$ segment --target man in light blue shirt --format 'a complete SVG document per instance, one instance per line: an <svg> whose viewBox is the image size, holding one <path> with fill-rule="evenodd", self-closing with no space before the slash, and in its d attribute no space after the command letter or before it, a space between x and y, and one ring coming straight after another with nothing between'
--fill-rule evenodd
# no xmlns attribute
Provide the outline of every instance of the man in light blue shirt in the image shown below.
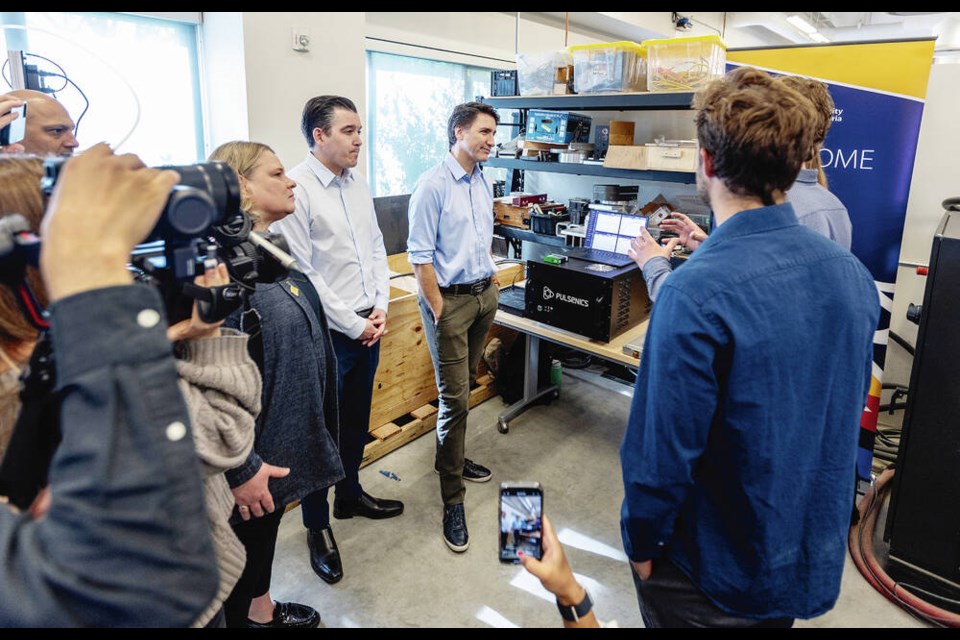
<svg viewBox="0 0 960 640"><path fill-rule="evenodd" d="M493 190L479 164L488 159L500 117L490 105L473 102L458 105L450 116L447 129L450 148L443 161L420 176L410 199L408 253L418 281L420 309L435 370L440 402L437 424L437 455L435 468L440 476L443 504L443 537L449 548L459 554L467 550L469 541L463 505L465 493L464 481L485 482L491 478L490 470L465 458L465 437L470 391L499 299L499 285L491 252L493 229Z"/></svg>
<svg viewBox="0 0 960 640"><path fill-rule="evenodd" d="M389 282L386 252L367 183L354 172L362 143L360 119L353 101L339 96L319 96L308 100L303 110L301 128L311 153L287 174L297 182L294 212L269 228L284 235L293 254L317 290L331 328L331 337L337 358L340 437L340 453L346 477L335 486L334 517L341 519L357 516L378 519L399 516L404 508L400 501L375 498L363 491L359 481L359 468L368 435L373 384L379 360L379 340L386 330ZM305 497L301 502L303 522L307 528L312 567L319 577L331 584L342 579L342 561L330 526L327 488Z"/></svg>

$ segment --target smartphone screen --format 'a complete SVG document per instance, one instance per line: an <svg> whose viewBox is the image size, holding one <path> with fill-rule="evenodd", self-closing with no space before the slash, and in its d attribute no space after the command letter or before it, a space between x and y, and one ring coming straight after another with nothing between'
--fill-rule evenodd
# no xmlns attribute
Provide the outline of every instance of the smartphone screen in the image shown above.
<svg viewBox="0 0 960 640"><path fill-rule="evenodd" d="M5 146L19 142L24 138L25 134L26 103L18 107L11 108L11 113L17 113L20 115L7 125L0 129L0 146Z"/></svg>
<svg viewBox="0 0 960 640"><path fill-rule="evenodd" d="M542 556L542 534L543 490L538 482L500 483L499 516L499 560L504 563L519 563L518 550L539 560Z"/></svg>

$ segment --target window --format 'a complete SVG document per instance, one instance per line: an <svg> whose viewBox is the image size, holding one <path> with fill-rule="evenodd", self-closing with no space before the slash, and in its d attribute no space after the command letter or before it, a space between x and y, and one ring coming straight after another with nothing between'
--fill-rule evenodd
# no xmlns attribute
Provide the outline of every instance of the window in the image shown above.
<svg viewBox="0 0 960 640"><path fill-rule="evenodd" d="M377 197L411 193L418 177L425 171L440 162L449 148L445 124L455 106L489 94L491 69L379 52L367 51L368 117L366 141L370 184L373 195ZM509 139L509 130L501 125L498 129L497 140Z"/></svg>
<svg viewBox="0 0 960 640"><path fill-rule="evenodd" d="M201 161L204 152L198 57L198 28L196 24L106 12L27 12L22 14L26 29L0 30L8 49L15 42L26 52L24 63L37 66L44 76L40 79L65 106L78 126L77 136L81 150L102 141L109 143L119 152L135 152L147 165L190 164ZM10 74L9 65L5 63L3 75L9 85Z"/></svg>

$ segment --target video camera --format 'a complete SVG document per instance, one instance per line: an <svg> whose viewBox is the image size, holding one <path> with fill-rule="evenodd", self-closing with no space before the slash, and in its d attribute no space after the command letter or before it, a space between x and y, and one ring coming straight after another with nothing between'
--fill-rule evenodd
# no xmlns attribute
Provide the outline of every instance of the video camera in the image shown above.
<svg viewBox="0 0 960 640"><path fill-rule="evenodd" d="M257 282L273 282L290 270L300 270L287 252L284 238L277 234L261 235L253 231L251 219L240 207L240 189L237 175L224 163L206 163L197 165L162 167L177 170L182 180L173 187L158 221L144 243L137 246L131 256L131 267L138 280L158 286L164 299L170 324L189 318L196 300L202 321L213 323L224 319L242 304L247 294L254 290ZM26 318L41 332L29 363L22 376L21 409L7 451L0 466L0 493L20 509L27 509L46 482L50 461L60 441L58 396L53 392L56 380L55 356L50 341L46 311L31 292L26 276L28 265L38 269L41 241L31 231L27 220L19 214L0 217L0 286L10 287ZM221 260L226 266L232 282L224 286L207 288L194 285L192 279ZM68 158L46 159L40 188L49 197Z"/></svg>
<svg viewBox="0 0 960 640"><path fill-rule="evenodd" d="M177 171L182 179L172 189L157 224L144 241L132 252L131 265L138 280L158 284L164 298L170 324L190 317L194 300L198 301L201 319L210 323L220 321L240 306L244 290L252 293L257 282L274 282L290 270L299 270L289 252L284 238L278 234L260 234L253 232L251 219L240 207L240 185L235 172L225 163L212 162L193 165L157 167ZM231 281L228 285L206 288L194 286L191 280L208 266L216 264L217 259L226 265ZM49 196L53 190L64 164L70 158L51 158L45 161L41 189Z"/></svg>

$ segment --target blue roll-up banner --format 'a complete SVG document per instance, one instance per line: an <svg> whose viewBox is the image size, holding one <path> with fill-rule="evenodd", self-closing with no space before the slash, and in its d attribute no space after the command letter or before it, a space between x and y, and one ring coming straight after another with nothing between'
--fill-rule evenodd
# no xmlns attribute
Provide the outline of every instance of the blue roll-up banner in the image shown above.
<svg viewBox="0 0 960 640"><path fill-rule="evenodd" d="M870 391L861 420L861 433L856 470L859 480L870 481L883 372L897 269L925 96L933 58L934 38L896 41L730 50L727 54L728 69L737 66L753 66L775 74L807 76L825 82L836 105L834 119L820 155L831 191L846 205L852 224L852 251L874 276L883 311L874 342L874 364Z"/></svg>

